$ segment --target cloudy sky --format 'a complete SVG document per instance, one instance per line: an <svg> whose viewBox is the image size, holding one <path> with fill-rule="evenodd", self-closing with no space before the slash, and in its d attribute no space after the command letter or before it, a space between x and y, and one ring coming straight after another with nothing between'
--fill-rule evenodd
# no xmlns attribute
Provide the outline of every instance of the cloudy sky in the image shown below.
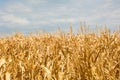
<svg viewBox="0 0 120 80"><path fill-rule="evenodd" d="M69 28L70 24L71 23L74 29L78 29L80 22L85 22L90 25L92 26L90 27L97 25L103 25L114 26L118 26L120 23L120 0L0 0L0 32L4 33L19 32L27 33L28 32L32 32L37 30L54 31L60 27L64 30L66 30Z"/></svg>

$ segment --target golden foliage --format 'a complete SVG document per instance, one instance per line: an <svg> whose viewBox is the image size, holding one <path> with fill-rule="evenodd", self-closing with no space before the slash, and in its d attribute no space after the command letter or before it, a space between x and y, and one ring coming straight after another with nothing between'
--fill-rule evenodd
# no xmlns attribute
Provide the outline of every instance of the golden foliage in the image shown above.
<svg viewBox="0 0 120 80"><path fill-rule="evenodd" d="M63 33L59 31L59 33L57 34L43 33L45 34L38 34L24 35L20 33L18 33L14 35L2 38L0 38L0 80L120 80L120 36L119 32L110 33L108 30L101 32L99 35L94 33L82 34L73 34L71 29L71 32L68 34Z"/></svg>

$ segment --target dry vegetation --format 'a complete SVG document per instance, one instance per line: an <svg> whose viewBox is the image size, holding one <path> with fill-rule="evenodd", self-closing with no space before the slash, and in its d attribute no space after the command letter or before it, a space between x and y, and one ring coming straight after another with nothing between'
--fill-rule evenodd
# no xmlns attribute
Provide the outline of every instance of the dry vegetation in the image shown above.
<svg viewBox="0 0 120 80"><path fill-rule="evenodd" d="M104 31L100 32L100 34L91 33L85 34L75 34L71 33L65 34L62 32L57 33L59 34L52 34L48 33L40 34L36 34L24 35L20 33L10 36L2 38L0 38L0 80L120 80L120 35L118 31L116 31L112 33L110 33L108 29Z"/></svg>

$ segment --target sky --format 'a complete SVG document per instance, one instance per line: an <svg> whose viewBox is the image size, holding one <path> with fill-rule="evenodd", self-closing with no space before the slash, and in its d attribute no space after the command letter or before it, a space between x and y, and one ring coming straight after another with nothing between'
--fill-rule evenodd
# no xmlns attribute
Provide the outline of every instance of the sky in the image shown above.
<svg viewBox="0 0 120 80"><path fill-rule="evenodd" d="M81 22L85 23L91 27L98 25L106 25L111 28L112 25L112 29L115 29L117 25L118 27L120 24L120 0L0 0L0 33L6 33L21 32L26 33L38 31L49 31L53 32L57 30L59 26L62 30L66 31L68 30L70 25L72 25L73 29L77 31L79 28Z"/></svg>

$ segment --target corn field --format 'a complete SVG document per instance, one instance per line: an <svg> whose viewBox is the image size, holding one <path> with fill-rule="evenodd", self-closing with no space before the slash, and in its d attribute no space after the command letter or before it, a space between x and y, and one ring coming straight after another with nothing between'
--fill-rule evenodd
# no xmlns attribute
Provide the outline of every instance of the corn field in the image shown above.
<svg viewBox="0 0 120 80"><path fill-rule="evenodd" d="M6 37L1 37L0 40L0 80L120 80L120 33L119 31L115 31L111 33L109 30L100 31L98 35L94 32L86 33L80 33L76 34L72 33L72 29L69 33L64 33L61 31L57 31L59 32L55 34L49 33L33 34L25 35L21 33L17 33Z"/></svg>

